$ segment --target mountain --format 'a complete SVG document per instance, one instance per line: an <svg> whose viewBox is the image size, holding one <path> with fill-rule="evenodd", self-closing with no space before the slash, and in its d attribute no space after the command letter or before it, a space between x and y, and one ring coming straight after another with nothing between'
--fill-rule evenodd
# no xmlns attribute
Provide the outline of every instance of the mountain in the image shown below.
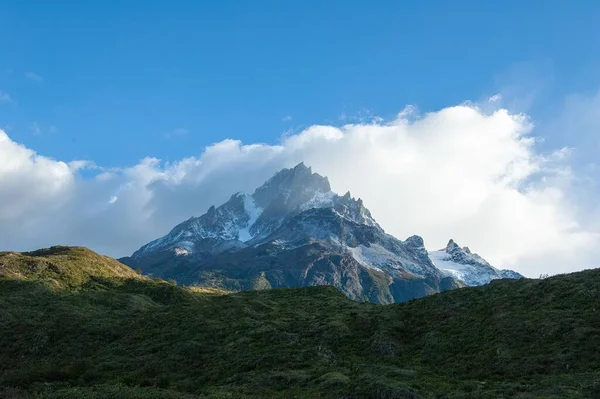
<svg viewBox="0 0 600 399"><path fill-rule="evenodd" d="M385 306L351 301L333 287L309 287L228 293L193 289L141 276L125 266L83 248L58 247L29 253L0 253L0 270L11 270L0 275L0 398L95 399L117 398L126 399L151 398L183 399L202 398L350 398L600 398L598 348L600 344L600 269L542 279L496 280L483 286L448 291L409 302Z"/></svg>
<svg viewBox="0 0 600 399"><path fill-rule="evenodd" d="M455 277L438 269L431 260L420 236L414 236L402 241L386 233L374 219L361 200L353 198L349 192L342 196L332 192L327 178L312 172L311 168L301 163L293 168L281 170L251 194L236 193L225 203L218 207L212 206L203 216L193 217L178 225L166 235L143 246L130 257L119 259L125 264L142 269L144 273L190 285L212 286L232 290L238 290L319 285L333 285L354 300L387 303L404 301L463 286Z"/></svg>
<svg viewBox="0 0 600 399"><path fill-rule="evenodd" d="M471 252L467 246L462 248L451 239L444 249L429 252L429 256L437 267L447 276L455 279L468 286L476 286L486 284L495 279L500 279L504 278L513 279L519 279L524 277L515 271L505 269L501 270L495 268L479 255Z"/></svg>

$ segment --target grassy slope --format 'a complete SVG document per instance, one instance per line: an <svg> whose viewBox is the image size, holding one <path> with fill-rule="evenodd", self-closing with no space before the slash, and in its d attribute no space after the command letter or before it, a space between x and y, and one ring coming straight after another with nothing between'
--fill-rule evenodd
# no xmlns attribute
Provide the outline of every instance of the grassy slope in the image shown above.
<svg viewBox="0 0 600 399"><path fill-rule="evenodd" d="M457 290L402 304L384 306L351 302L333 288L323 287L246 292L226 295L218 291L189 290L164 282L147 279L109 259L80 248L58 248L24 255L0 253L0 388L0 397L106 398L279 397L451 398L508 397L584 398L600 397L600 365L597 348L600 344L600 271L595 270L541 280L499 281L484 287Z"/></svg>
<svg viewBox="0 0 600 399"><path fill-rule="evenodd" d="M144 279L130 268L109 257L99 255L84 247L67 247L58 246L31 252L20 253L16 252L0 252L0 279L13 279L27 281L42 281L54 288L75 288L87 284L92 277L98 277L122 279L132 278L137 279Z"/></svg>

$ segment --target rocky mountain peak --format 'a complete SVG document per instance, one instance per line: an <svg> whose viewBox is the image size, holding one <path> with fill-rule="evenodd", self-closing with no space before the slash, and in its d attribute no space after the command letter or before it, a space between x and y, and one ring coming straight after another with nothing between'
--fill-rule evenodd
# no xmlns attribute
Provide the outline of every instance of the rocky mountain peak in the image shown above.
<svg viewBox="0 0 600 399"><path fill-rule="evenodd" d="M502 278L522 278L523 276L516 272L508 270L498 270L491 265L483 258L477 254L472 252L468 247L460 247L455 241L451 239L445 248L438 251L433 251L428 254L436 266L443 271L446 275L454 278L469 286L486 284L495 279Z"/></svg>
<svg viewBox="0 0 600 399"><path fill-rule="evenodd" d="M443 251L448 254L450 259L454 262L461 264L468 265L482 265L486 266L491 267L489 263L484 259L477 254L471 252L471 250L467 247L461 247L452 239L450 239L446 247Z"/></svg>
<svg viewBox="0 0 600 399"><path fill-rule="evenodd" d="M449 254L458 250L459 251L461 250L460 246L452 239L450 239L445 249L446 252L449 253Z"/></svg>
<svg viewBox="0 0 600 399"><path fill-rule="evenodd" d="M352 197L349 191L342 196L337 196L333 207L336 213L345 218L355 221L356 223L379 227L379 226L372 216L370 212L364 205L362 199L356 199Z"/></svg>
<svg viewBox="0 0 600 399"><path fill-rule="evenodd" d="M428 253L425 247L424 241L422 237L418 235L414 235L409 237L405 240L406 247L418 254L423 258L428 258Z"/></svg>
<svg viewBox="0 0 600 399"><path fill-rule="evenodd" d="M417 235L413 235L413 236L408 237L405 242L409 245L414 248L419 248L423 247L424 249L424 241L422 237Z"/></svg>
<svg viewBox="0 0 600 399"><path fill-rule="evenodd" d="M293 168L281 170L260 187L256 189L252 196L259 207L265 208L275 201L297 205L308 201L316 195L330 193L331 189L328 179L316 173L313 173L311 168L304 165L304 163L300 163Z"/></svg>

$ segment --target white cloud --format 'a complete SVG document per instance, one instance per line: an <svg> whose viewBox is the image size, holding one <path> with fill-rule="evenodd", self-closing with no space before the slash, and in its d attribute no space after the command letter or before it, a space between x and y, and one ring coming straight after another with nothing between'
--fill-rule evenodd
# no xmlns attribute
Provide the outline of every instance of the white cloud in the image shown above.
<svg viewBox="0 0 600 399"><path fill-rule="evenodd" d="M26 233L29 228L37 228L35 222L37 218L46 216L57 210L72 195L75 184L75 178L74 173L68 164L38 155L33 151L12 141L4 131L0 130L0 237L11 234L11 229L15 227L14 222L18 229ZM7 242L0 238L1 243Z"/></svg>
<svg viewBox="0 0 600 399"><path fill-rule="evenodd" d="M288 122L292 120L292 116L291 115L287 115L283 117L282 120L284 122Z"/></svg>
<svg viewBox="0 0 600 399"><path fill-rule="evenodd" d="M44 80L43 77L33 72L29 71L30 72L26 72L25 75L28 79L38 82L42 82Z"/></svg>
<svg viewBox="0 0 600 399"><path fill-rule="evenodd" d="M395 120L386 123L373 116L367 121L342 126L312 126L301 132L284 137L279 145L255 144L245 145L235 140L226 140L207 147L200 155L165 164L154 158L143 159L137 165L119 170L99 170L91 180L78 177L76 165L44 158L13 142L3 133L0 148L0 241L3 247L20 250L55 244L85 245L114 256L128 255L144 243L166 233L178 223L225 201L236 191L251 191L280 169L303 161L317 172L329 177L334 190L341 193L350 190L354 196L362 197L374 216L388 232L402 239L413 234L422 234L429 249L442 248L450 238L475 250L500 267L512 267L530 276L600 266L594 263L600 253L600 223L581 222L580 211L570 193L575 176L567 163L570 151L560 148L549 154L539 154L532 132L534 128L528 117L501 109L486 113L475 106L461 105L422 115L412 108L400 112Z"/></svg>

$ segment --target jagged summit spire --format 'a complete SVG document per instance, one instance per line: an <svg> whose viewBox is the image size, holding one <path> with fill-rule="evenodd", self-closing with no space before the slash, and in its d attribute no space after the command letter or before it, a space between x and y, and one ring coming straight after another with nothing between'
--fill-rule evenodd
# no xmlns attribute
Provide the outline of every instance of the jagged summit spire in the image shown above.
<svg viewBox="0 0 600 399"><path fill-rule="evenodd" d="M292 169L295 170L299 171L303 170L307 170L310 173L312 173L312 169L309 165L308 167L303 163L305 162L300 162Z"/></svg>
<svg viewBox="0 0 600 399"><path fill-rule="evenodd" d="M450 239L445 249L446 252L450 254L450 253L457 252L455 251L463 252L470 255L474 255L468 247L461 247L452 239Z"/></svg>
<svg viewBox="0 0 600 399"><path fill-rule="evenodd" d="M255 190L253 197L257 204L262 207L266 207L270 203L277 198L284 197L285 200L290 199L305 201L311 198L317 193L328 193L332 190L328 179L316 173L313 173L311 167L307 167L302 161L294 167L289 169L283 169L278 172L264 184Z"/></svg>
<svg viewBox="0 0 600 399"><path fill-rule="evenodd" d="M446 252L449 253L456 250L456 249L460 249L460 246L452 239L450 239L445 249Z"/></svg>

